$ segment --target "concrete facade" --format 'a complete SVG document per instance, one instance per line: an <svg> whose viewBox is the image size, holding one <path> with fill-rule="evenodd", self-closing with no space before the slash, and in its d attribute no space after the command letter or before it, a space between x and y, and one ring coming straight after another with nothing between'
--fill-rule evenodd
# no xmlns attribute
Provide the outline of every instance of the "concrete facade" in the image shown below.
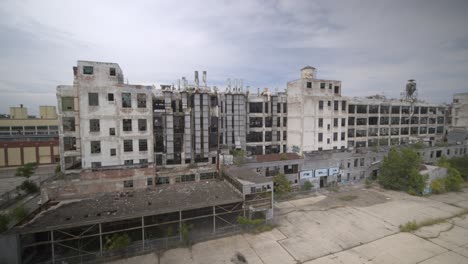
<svg viewBox="0 0 468 264"><path fill-rule="evenodd" d="M288 139L287 143L289 151L301 153L306 152L347 148L346 124L348 99L341 96L341 81L316 79L316 68L308 66L301 69L301 78L287 83L288 122L287 129Z"/></svg>
<svg viewBox="0 0 468 264"><path fill-rule="evenodd" d="M453 98L452 109L452 127L455 129L464 129L468 130L468 93L460 93L458 94L454 94Z"/></svg>

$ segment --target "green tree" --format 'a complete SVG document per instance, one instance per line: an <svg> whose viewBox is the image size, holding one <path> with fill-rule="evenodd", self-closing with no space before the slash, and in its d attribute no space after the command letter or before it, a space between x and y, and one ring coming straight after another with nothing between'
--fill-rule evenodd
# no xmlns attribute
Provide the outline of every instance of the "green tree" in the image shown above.
<svg viewBox="0 0 468 264"><path fill-rule="evenodd" d="M405 191L412 194L422 194L425 187L427 178L419 173L419 168L422 162L421 157L413 150L409 148L404 148L399 150L392 148L384 159L378 178L378 181L384 188L389 189Z"/></svg>
<svg viewBox="0 0 468 264"><path fill-rule="evenodd" d="M11 214L14 219L18 222L19 222L25 218L29 213L28 209L22 205L20 206L19 206L14 209L13 210Z"/></svg>
<svg viewBox="0 0 468 264"><path fill-rule="evenodd" d="M459 171L460 175L462 176L465 181L468 181L468 156L466 155L462 157L455 157L448 160L447 160L451 167L452 167Z"/></svg>
<svg viewBox="0 0 468 264"><path fill-rule="evenodd" d="M33 175L34 172L36 168L37 164L35 163L28 163L22 166L17 168L16 171L15 175L18 176L28 178Z"/></svg>
<svg viewBox="0 0 468 264"><path fill-rule="evenodd" d="M281 195L291 192L292 189L291 184L287 179L285 175L281 173L278 173L274 178L274 182L275 186L274 190L276 194Z"/></svg>
<svg viewBox="0 0 468 264"><path fill-rule="evenodd" d="M307 181L303 184L302 189L302 190L306 191L310 191L314 186L310 181Z"/></svg>
<svg viewBox="0 0 468 264"><path fill-rule="evenodd" d="M10 221L10 217L6 214L0 214L0 233L2 233L8 229L8 226Z"/></svg>
<svg viewBox="0 0 468 264"><path fill-rule="evenodd" d="M104 247L107 250L117 250L125 247L129 245L131 241L130 237L125 233L121 234L115 234L107 236L106 237L106 241Z"/></svg>

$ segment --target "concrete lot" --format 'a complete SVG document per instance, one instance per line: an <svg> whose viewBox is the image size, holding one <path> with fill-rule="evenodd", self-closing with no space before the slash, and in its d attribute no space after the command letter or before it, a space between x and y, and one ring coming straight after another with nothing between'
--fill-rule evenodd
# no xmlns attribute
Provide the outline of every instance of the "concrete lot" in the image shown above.
<svg viewBox="0 0 468 264"><path fill-rule="evenodd" d="M441 217L449 217L468 207L468 188L461 193L454 193L424 198L411 196L397 192L359 188L345 191L279 203L275 212L277 217L278 226L274 230L256 235L244 234L218 239L196 244L190 249L182 248L166 251L159 260L154 253L117 261L113 263L231 263L236 253L242 254L249 263L305 263L309 264L340 263L468 263L468 215L452 219L445 223L423 228L414 233L399 233L399 225L414 220L418 221Z"/></svg>

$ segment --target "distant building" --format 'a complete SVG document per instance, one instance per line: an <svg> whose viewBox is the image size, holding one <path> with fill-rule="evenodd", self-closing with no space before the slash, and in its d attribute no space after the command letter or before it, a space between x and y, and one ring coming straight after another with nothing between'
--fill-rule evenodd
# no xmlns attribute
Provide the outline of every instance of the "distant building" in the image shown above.
<svg viewBox="0 0 468 264"><path fill-rule="evenodd" d="M453 98L452 107L452 127L455 129L463 129L468 130L468 93L460 93L458 94L454 94Z"/></svg>
<svg viewBox="0 0 468 264"><path fill-rule="evenodd" d="M55 106L40 106L39 113L39 117L32 116L28 115L27 108L22 105L18 107L10 107L10 115L3 115L0 119L0 167L14 167L23 165L27 163L48 164L52 164L59 161L58 135L58 121Z"/></svg>

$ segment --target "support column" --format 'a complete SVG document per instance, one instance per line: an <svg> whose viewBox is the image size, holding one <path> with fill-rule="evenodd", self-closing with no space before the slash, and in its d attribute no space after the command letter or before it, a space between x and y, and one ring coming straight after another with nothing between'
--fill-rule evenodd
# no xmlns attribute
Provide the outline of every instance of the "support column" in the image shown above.
<svg viewBox="0 0 468 264"><path fill-rule="evenodd" d="M24 148L22 143L20 146L20 153L21 165L25 165L24 160Z"/></svg>
<svg viewBox="0 0 468 264"><path fill-rule="evenodd" d="M180 241L182 241L181 229L182 225L182 215L180 210L179 212L179 233Z"/></svg>
<svg viewBox="0 0 468 264"><path fill-rule="evenodd" d="M99 224L99 231L100 247L100 254L102 257L103 253L103 249L102 236L102 227L100 222Z"/></svg>
<svg viewBox="0 0 468 264"><path fill-rule="evenodd" d="M52 263L55 263L55 259L54 244L54 234L52 229L51 234L51 245L52 259Z"/></svg>
<svg viewBox="0 0 468 264"><path fill-rule="evenodd" d="M144 216L141 217L142 221L142 240L143 252L145 249L145 238L144 223Z"/></svg>
<svg viewBox="0 0 468 264"><path fill-rule="evenodd" d="M215 235L216 231L216 219L215 206L213 206L213 232Z"/></svg>

